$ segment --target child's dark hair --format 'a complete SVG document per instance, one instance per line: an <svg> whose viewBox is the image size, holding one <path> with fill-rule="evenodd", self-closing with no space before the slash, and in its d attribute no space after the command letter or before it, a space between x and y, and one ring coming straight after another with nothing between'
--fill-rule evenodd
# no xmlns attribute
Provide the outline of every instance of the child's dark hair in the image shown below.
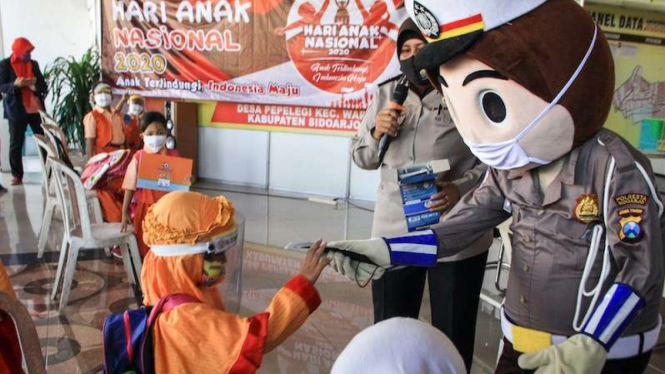
<svg viewBox="0 0 665 374"><path fill-rule="evenodd" d="M164 115L157 111L149 111L144 113L141 117L141 132L145 132L149 125L153 123L158 123L162 125L167 130L167 121Z"/></svg>

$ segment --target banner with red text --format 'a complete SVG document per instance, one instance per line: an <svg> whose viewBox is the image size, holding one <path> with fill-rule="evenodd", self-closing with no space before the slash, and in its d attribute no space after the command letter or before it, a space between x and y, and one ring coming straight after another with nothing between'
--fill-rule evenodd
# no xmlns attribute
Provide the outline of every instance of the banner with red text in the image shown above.
<svg viewBox="0 0 665 374"><path fill-rule="evenodd" d="M220 127L272 131L320 133L343 136L352 136L358 130L364 114L364 110L337 108L271 104L241 103L220 102L216 103L200 103L199 110L200 125L208 127Z"/></svg>
<svg viewBox="0 0 665 374"><path fill-rule="evenodd" d="M257 104L289 105L360 110L366 108L377 84L397 74L399 69L396 57L396 39L399 26L406 16L401 0L102 0L102 76L113 84L116 92L138 93L148 97L175 98ZM214 122L232 122L240 118L224 118L221 113ZM304 115L305 121L306 128L310 117Z"/></svg>

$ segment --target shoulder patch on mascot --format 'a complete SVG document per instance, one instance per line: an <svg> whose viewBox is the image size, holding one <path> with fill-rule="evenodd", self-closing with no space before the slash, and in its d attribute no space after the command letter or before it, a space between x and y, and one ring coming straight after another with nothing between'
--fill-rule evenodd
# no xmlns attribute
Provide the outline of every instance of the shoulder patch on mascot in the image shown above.
<svg viewBox="0 0 665 374"><path fill-rule="evenodd" d="M618 206L621 207L629 204L646 205L648 201L648 196L643 194L630 193L628 194L620 195L615 197L614 199Z"/></svg>
<svg viewBox="0 0 665 374"><path fill-rule="evenodd" d="M643 219L643 209L631 208L622 210L618 213L621 218L619 222L620 226L619 235L619 239L624 242L633 243L640 241L643 236L643 229L641 224Z"/></svg>
<svg viewBox="0 0 665 374"><path fill-rule="evenodd" d="M599 218L598 198L596 194L586 194L580 196L577 201L574 214L576 219L581 222L587 224Z"/></svg>

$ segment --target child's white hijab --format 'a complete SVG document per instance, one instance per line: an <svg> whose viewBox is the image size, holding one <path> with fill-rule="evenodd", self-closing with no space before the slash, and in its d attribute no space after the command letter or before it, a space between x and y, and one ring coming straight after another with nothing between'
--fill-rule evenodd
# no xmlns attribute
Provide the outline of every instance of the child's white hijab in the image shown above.
<svg viewBox="0 0 665 374"><path fill-rule="evenodd" d="M334 364L330 374L465 374L466 370L462 359L457 350L447 336L429 324L411 318L392 318L370 327L356 335L342 352Z"/></svg>

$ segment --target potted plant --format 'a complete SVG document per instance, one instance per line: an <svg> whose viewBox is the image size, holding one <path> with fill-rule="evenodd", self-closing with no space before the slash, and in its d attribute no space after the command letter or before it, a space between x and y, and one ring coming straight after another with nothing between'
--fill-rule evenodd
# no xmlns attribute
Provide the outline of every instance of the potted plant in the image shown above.
<svg viewBox="0 0 665 374"><path fill-rule="evenodd" d="M74 56L56 58L54 62L46 67L44 74L52 97L53 112L52 116L61 127L69 140L71 146L85 150L85 142L83 126L83 118L91 109L90 96L93 84L100 79L100 66L99 55L95 47L90 47L78 61Z"/></svg>

